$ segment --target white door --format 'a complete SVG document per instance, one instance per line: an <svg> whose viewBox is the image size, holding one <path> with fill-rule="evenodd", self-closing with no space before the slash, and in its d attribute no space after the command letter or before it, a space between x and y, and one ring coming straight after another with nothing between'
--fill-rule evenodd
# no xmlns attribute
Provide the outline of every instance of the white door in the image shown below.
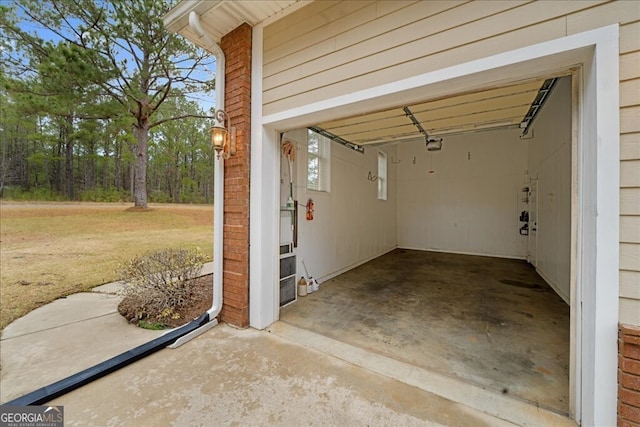
<svg viewBox="0 0 640 427"><path fill-rule="evenodd" d="M532 181L529 186L528 200L529 206L529 226L528 249L528 260L534 267L537 266L537 216L538 212L537 197L537 181Z"/></svg>

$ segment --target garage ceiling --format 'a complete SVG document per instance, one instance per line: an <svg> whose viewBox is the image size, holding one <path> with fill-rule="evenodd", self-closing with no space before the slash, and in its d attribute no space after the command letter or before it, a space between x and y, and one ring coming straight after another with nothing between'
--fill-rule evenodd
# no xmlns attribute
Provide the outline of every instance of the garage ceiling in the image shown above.
<svg viewBox="0 0 640 427"><path fill-rule="evenodd" d="M545 88L545 79L458 95L411 105L398 107L338 120L321 123L312 128L332 135L343 141L361 146L376 145L407 140L424 139L424 137L403 108L407 107L419 123L430 136L441 136L481 130L510 127L524 127L530 120L531 108L540 102Z"/></svg>

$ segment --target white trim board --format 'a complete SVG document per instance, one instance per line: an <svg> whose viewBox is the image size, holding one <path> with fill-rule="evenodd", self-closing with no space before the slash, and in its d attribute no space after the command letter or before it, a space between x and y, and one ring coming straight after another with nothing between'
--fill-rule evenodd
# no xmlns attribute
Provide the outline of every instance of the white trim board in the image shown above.
<svg viewBox="0 0 640 427"><path fill-rule="evenodd" d="M435 98L545 76L580 68L576 168L578 180L574 219L576 226L574 267L576 272L572 292L572 400L571 415L582 425L615 425L617 413L617 356L619 225L619 134L618 25L611 25L431 72L262 117L261 54L262 43L254 29L254 74L252 80L252 119L251 242L250 320L252 326L262 329L277 320L278 309L274 307L276 282L278 237L277 230L278 207L274 197L264 196L274 194L275 184L279 182L277 132L371 111L392 105L406 104L423 100L426 93Z"/></svg>
<svg viewBox="0 0 640 427"><path fill-rule="evenodd" d="M250 182L250 240L249 257L250 261L249 272L249 318L250 326L262 330L277 319L279 302L276 290L278 281L279 257L278 251L279 243L278 223L280 211L276 195L279 190L279 144L274 130L264 128L262 124L262 72L263 26L260 24L252 28L252 64L251 87L251 143Z"/></svg>

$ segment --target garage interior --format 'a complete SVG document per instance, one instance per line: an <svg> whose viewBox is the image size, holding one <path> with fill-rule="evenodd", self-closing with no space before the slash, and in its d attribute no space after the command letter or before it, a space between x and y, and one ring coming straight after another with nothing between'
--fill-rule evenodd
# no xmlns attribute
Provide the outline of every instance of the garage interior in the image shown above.
<svg viewBox="0 0 640 427"><path fill-rule="evenodd" d="M309 129L292 130L282 135L283 146L290 147L281 160L281 260L287 258L293 263L282 275L297 283L300 277L315 277L321 283L319 291L305 296L281 290L280 321L405 362L465 381L565 414L569 412L571 225L572 77L539 79L381 111L310 126L323 145L309 150ZM312 177L308 169L310 158L317 156Z"/></svg>

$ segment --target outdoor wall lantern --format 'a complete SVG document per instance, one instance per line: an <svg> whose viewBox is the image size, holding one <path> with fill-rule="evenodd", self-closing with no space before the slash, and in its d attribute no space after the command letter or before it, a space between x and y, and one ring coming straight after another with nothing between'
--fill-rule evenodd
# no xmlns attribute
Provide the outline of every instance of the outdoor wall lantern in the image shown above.
<svg viewBox="0 0 640 427"><path fill-rule="evenodd" d="M211 129L211 139L212 145L216 152L218 158L227 159L236 154L236 128L231 126L230 118L224 110L219 109L214 112L214 116L216 123Z"/></svg>

